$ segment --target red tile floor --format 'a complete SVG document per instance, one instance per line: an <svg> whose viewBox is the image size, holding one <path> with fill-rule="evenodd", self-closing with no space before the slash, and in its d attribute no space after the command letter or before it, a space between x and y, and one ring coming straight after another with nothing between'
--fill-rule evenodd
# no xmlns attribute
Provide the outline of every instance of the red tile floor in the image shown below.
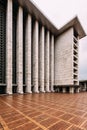
<svg viewBox="0 0 87 130"><path fill-rule="evenodd" d="M87 130L87 92L83 93L75 94L64 94L54 93L36 94L30 94L20 95L4 96L0 96L0 130Z"/></svg>

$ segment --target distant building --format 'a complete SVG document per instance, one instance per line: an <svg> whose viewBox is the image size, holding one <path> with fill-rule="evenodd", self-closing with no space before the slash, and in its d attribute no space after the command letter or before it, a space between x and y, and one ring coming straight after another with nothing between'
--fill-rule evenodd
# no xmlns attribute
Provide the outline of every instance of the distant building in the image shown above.
<svg viewBox="0 0 87 130"><path fill-rule="evenodd" d="M6 93L10 94L15 93L26 93L37 92L35 93L42 92L53 92L54 90L54 86L58 88L60 92L60 88L65 93L68 89L72 94L76 88L79 92L78 87L79 83L78 78L78 62L79 58L78 54L79 46L79 39L83 38L86 35L77 17L73 19L63 27L61 29L57 29L40 11L30 0L0 0L0 93Z"/></svg>
<svg viewBox="0 0 87 130"><path fill-rule="evenodd" d="M87 80L81 80L79 81L80 91L85 91L83 92L87 91Z"/></svg>

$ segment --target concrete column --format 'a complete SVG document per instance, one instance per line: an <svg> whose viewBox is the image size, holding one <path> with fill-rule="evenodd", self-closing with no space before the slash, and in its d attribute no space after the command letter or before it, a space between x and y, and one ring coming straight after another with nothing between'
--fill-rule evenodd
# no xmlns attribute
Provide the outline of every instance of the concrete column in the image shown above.
<svg viewBox="0 0 87 130"><path fill-rule="evenodd" d="M85 92L87 88L86 87L86 81L84 84L84 90Z"/></svg>
<svg viewBox="0 0 87 130"><path fill-rule="evenodd" d="M12 0L7 0L7 14L6 29L6 82L7 86L6 93L11 94L12 94L12 11L13 13L12 8Z"/></svg>
<svg viewBox="0 0 87 130"><path fill-rule="evenodd" d="M79 88L77 88L76 91L76 93L79 93Z"/></svg>
<svg viewBox="0 0 87 130"><path fill-rule="evenodd" d="M45 58L46 64L45 62L46 66L45 70L46 76L45 74L46 78L45 76L46 80L46 92L50 92L49 87L49 69L50 71L49 64L49 59L50 55L49 57L49 51L50 39L50 35L49 31L47 31L46 38L46 55L45 53L46 57L46 60Z"/></svg>
<svg viewBox="0 0 87 130"><path fill-rule="evenodd" d="M60 89L58 87L57 92L60 92Z"/></svg>
<svg viewBox="0 0 87 130"><path fill-rule="evenodd" d="M50 51L51 57L51 62L50 60L51 64L51 91L54 92L54 87L53 89L54 83L54 36L52 34L51 39L51 53Z"/></svg>
<svg viewBox="0 0 87 130"><path fill-rule="evenodd" d="M39 92L38 89L38 42L39 44L38 33L39 33L38 30L39 32L38 21L35 21L34 27L33 30L33 82L34 88L34 92L38 93Z"/></svg>
<svg viewBox="0 0 87 130"><path fill-rule="evenodd" d="M75 88L71 87L69 88L69 92L73 94L74 93L74 89Z"/></svg>
<svg viewBox="0 0 87 130"><path fill-rule="evenodd" d="M45 35L44 32L45 34L44 26L42 26L40 32L40 51L39 49L40 53L40 69L39 67L40 71L40 90L41 92L45 92L44 89L44 43L45 45L44 36Z"/></svg>
<svg viewBox="0 0 87 130"><path fill-rule="evenodd" d="M18 11L17 22L17 34L16 32L17 38L17 47L16 45L17 49L16 47L17 53L17 73L16 71L17 75L17 84L18 90L17 88L18 93L21 93L22 95L23 91L23 11L22 7L19 7Z"/></svg>
<svg viewBox="0 0 87 130"><path fill-rule="evenodd" d="M66 88L63 88L62 92L63 90L63 93L66 93Z"/></svg>
<svg viewBox="0 0 87 130"><path fill-rule="evenodd" d="M26 29L25 36L25 77L26 91L27 93L31 93L31 32L32 34L31 29L32 24L31 26L32 23L31 21L31 17L32 16L28 15L26 23L26 27L25 31Z"/></svg>

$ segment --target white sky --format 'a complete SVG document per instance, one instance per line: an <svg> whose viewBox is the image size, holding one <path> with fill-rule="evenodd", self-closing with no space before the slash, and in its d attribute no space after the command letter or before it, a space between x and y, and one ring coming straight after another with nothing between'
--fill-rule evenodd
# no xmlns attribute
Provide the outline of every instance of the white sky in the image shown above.
<svg viewBox="0 0 87 130"><path fill-rule="evenodd" d="M44 14L48 17L55 26L59 28L66 23L71 19L77 15L78 16L83 27L87 35L87 0L33 0L34 2ZM82 39L81 38L79 45L80 47L79 52L79 77L82 81L82 79L87 79L87 37L86 37Z"/></svg>

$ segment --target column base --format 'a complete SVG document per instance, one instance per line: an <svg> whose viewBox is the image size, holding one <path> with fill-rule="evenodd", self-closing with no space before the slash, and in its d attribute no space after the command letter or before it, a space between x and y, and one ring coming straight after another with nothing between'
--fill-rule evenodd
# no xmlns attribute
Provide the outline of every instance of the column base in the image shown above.
<svg viewBox="0 0 87 130"><path fill-rule="evenodd" d="M12 86L10 87L7 86L6 89L6 93L10 95L12 94ZM10 85L9 84L9 86L10 86Z"/></svg>
<svg viewBox="0 0 87 130"><path fill-rule="evenodd" d="M34 91L34 93L39 93L39 91Z"/></svg>
<svg viewBox="0 0 87 130"><path fill-rule="evenodd" d="M47 89L46 93L50 93L52 91L48 90Z"/></svg>
<svg viewBox="0 0 87 130"><path fill-rule="evenodd" d="M56 91L52 90L50 91L53 93Z"/></svg>
<svg viewBox="0 0 87 130"><path fill-rule="evenodd" d="M12 95L14 93L11 92L7 92L7 94Z"/></svg>
<svg viewBox="0 0 87 130"><path fill-rule="evenodd" d="M30 92L25 92L31 94L32 94L32 91L28 91Z"/></svg>
<svg viewBox="0 0 87 130"><path fill-rule="evenodd" d="M20 94L25 94L22 92L17 92Z"/></svg>
<svg viewBox="0 0 87 130"><path fill-rule="evenodd" d="M32 94L32 91L27 92L31 94Z"/></svg>
<svg viewBox="0 0 87 130"><path fill-rule="evenodd" d="M44 93L46 92L43 90L39 92Z"/></svg>

